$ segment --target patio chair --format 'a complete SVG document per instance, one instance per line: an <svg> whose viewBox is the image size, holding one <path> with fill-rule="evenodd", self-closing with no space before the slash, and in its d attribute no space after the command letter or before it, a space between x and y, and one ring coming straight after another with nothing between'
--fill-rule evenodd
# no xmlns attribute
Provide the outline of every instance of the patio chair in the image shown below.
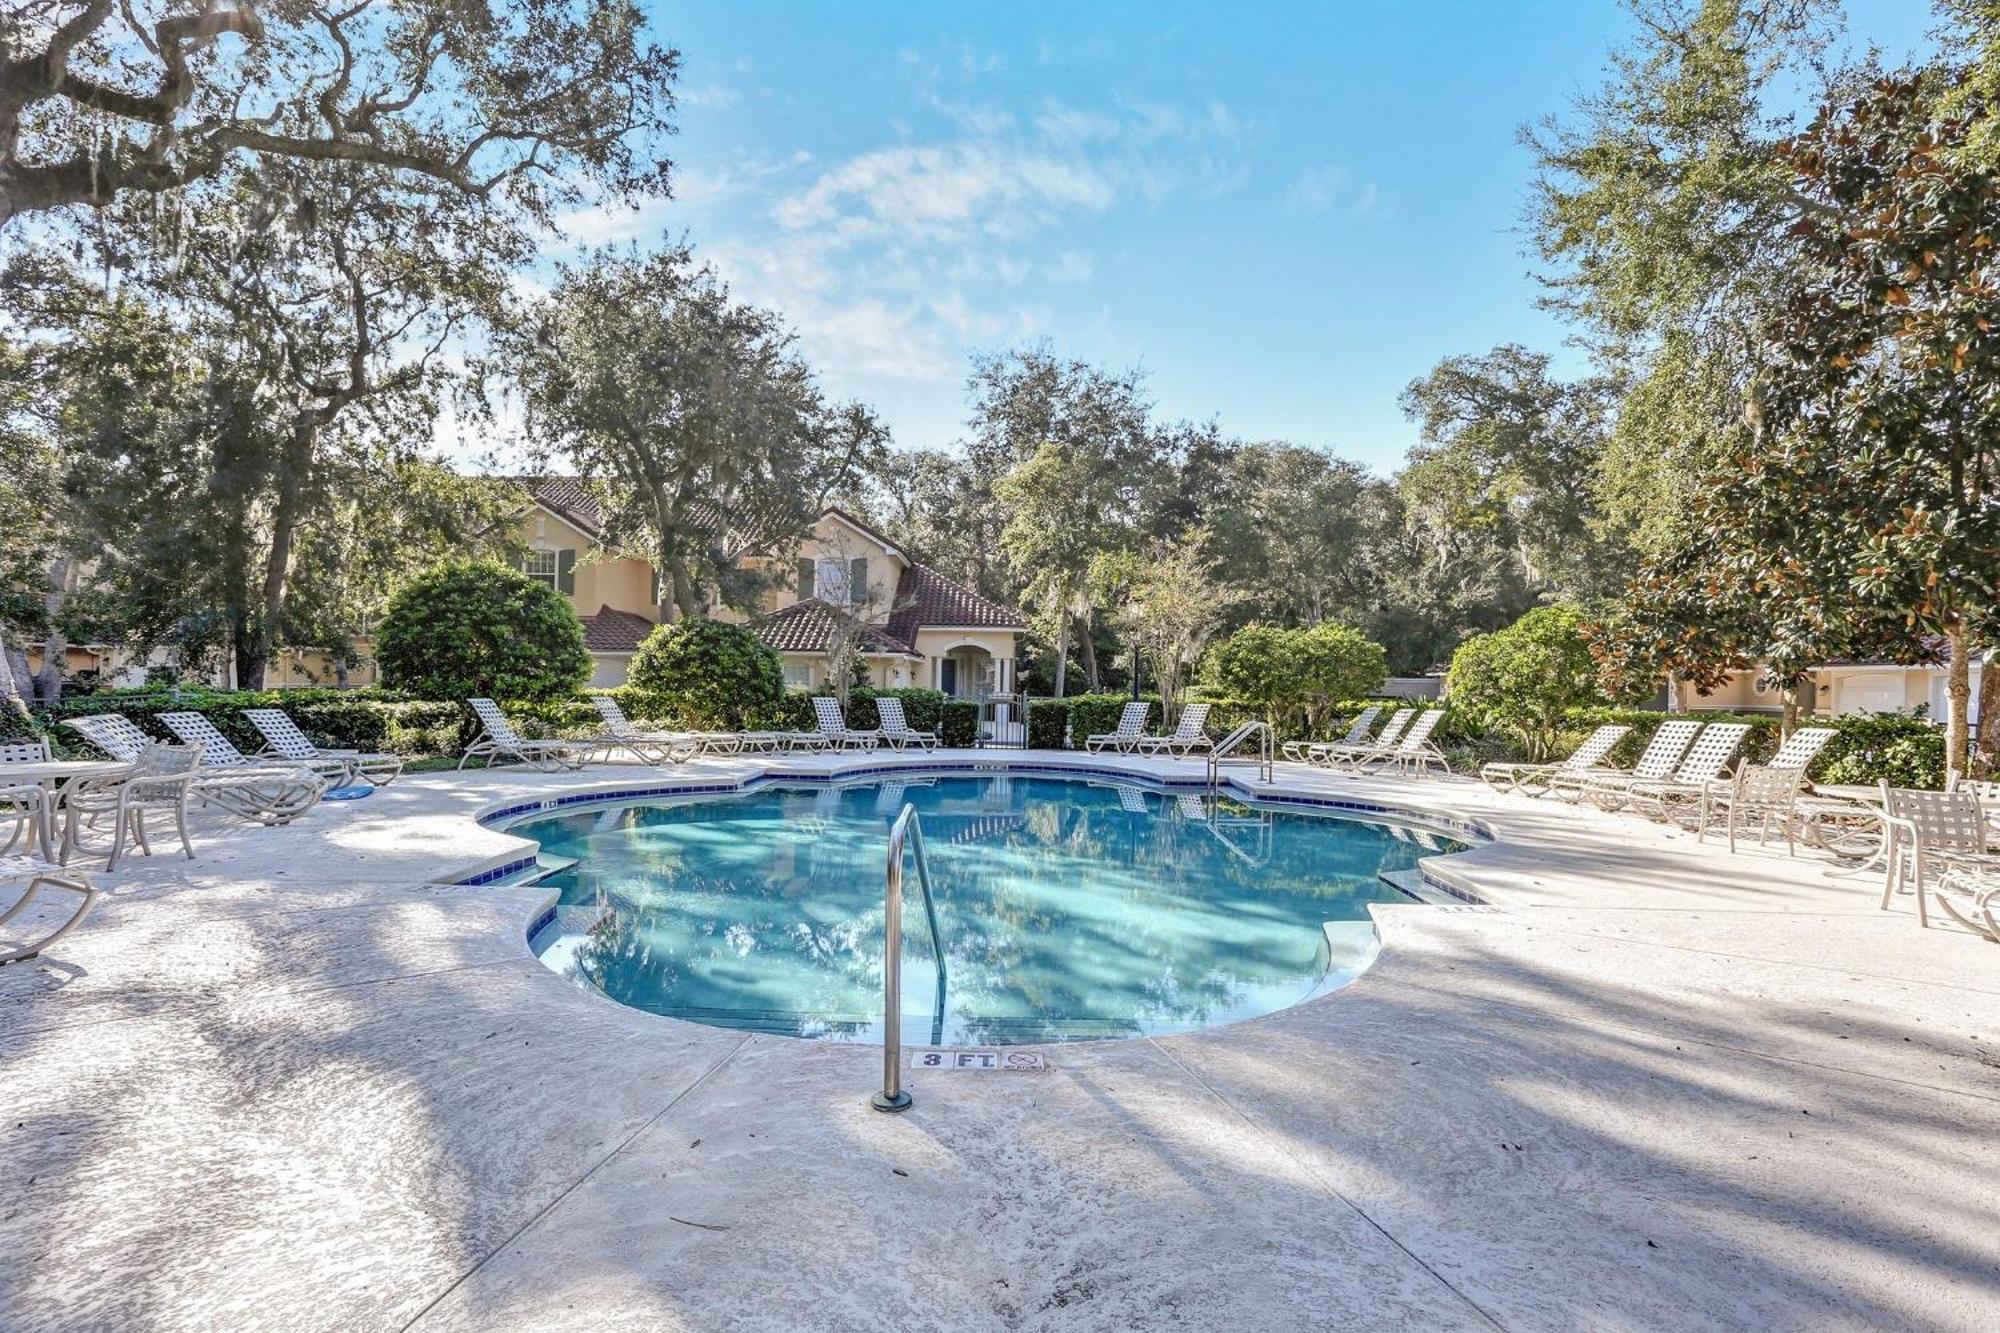
<svg viewBox="0 0 2000 1333"><path fill-rule="evenodd" d="M692 734L679 732L642 731L631 722L616 699L606 695L592 695L591 699L606 727L606 734L599 739L599 751L607 755L622 748L643 763L656 765L665 763L682 764L702 753L703 741ZM741 749L740 737L736 748Z"/></svg>
<svg viewBox="0 0 2000 1333"><path fill-rule="evenodd" d="M1175 730L1171 734L1148 736L1142 736L1135 741L1132 748L1141 753L1149 755L1167 754L1182 757L1213 749L1213 740L1204 733L1205 724L1212 707L1209 703L1192 703L1184 706Z"/></svg>
<svg viewBox="0 0 2000 1333"><path fill-rule="evenodd" d="M1373 754L1357 756L1346 763L1350 772L1357 772L1376 765L1395 768L1400 772L1427 773L1432 766L1449 773L1449 766L1443 751L1429 738L1446 713L1443 708L1428 709L1418 716L1396 743Z"/></svg>
<svg viewBox="0 0 2000 1333"><path fill-rule="evenodd" d="M1312 753L1313 762L1325 767L1339 768L1371 758L1392 748L1415 716L1417 709L1403 708L1393 712L1380 733L1371 741L1366 740L1354 745L1341 744L1316 748Z"/></svg>
<svg viewBox="0 0 2000 1333"><path fill-rule="evenodd" d="M1117 727L1113 732L1089 735L1085 742L1085 751L1095 753L1108 748L1123 753L1130 751L1142 736L1151 705L1147 702L1135 700L1125 703Z"/></svg>
<svg viewBox="0 0 2000 1333"><path fill-rule="evenodd" d="M195 776L193 790L196 800L242 818L267 825L286 824L316 805L326 785L311 771L295 765L258 764L246 759L210 725L205 728L238 762L203 767ZM155 742L122 714L108 713L72 718L63 723L111 757L131 764Z"/></svg>
<svg viewBox="0 0 2000 1333"><path fill-rule="evenodd" d="M1640 758L1630 770L1595 768L1575 772L1559 769L1546 774L1543 779L1547 791L1571 802L1579 800L1595 787L1639 780L1656 780L1670 776L1703 726L1699 721L1674 720L1662 723L1656 728Z"/></svg>
<svg viewBox="0 0 2000 1333"><path fill-rule="evenodd" d="M287 714L276 708L253 708L243 710L243 715L265 739L268 748L257 757L273 755L302 764L331 779L337 772L337 785L346 785L362 778L375 787L387 786L401 772L404 760L397 755L344 749L325 749L314 744Z"/></svg>
<svg viewBox="0 0 2000 1333"><path fill-rule="evenodd" d="M912 728L908 723L902 699L893 697L878 697L876 701L882 739L894 748L903 749L913 744L927 750L936 748L941 741L935 730L922 731Z"/></svg>
<svg viewBox="0 0 2000 1333"><path fill-rule="evenodd" d="M581 770L597 743L550 739L528 739L520 736L499 706L491 698L468 698L467 703L481 724L481 734L466 746L458 766L459 771L474 757L484 758L490 768L504 757L511 757L541 772L554 772L564 769Z"/></svg>
<svg viewBox="0 0 2000 1333"><path fill-rule="evenodd" d="M1341 740L1336 742L1317 742L1298 740L1287 741L1281 747L1280 753L1284 758L1294 762L1312 763L1312 751L1341 746L1358 746L1366 740L1375 718L1383 709L1378 705L1370 705L1362 710Z"/></svg>
<svg viewBox="0 0 2000 1333"><path fill-rule="evenodd" d="M204 750L199 743L184 745L153 743L133 760L131 771L118 776L79 782L67 790L62 806L64 830L59 860L66 865L72 854L82 846L82 829L86 820L93 824L107 814L112 820L112 837L106 869L115 872L129 836L145 855L152 855L143 822L147 813L171 813L187 859L194 859L186 823L187 805L198 778Z"/></svg>
<svg viewBox="0 0 2000 1333"><path fill-rule="evenodd" d="M1804 786L1804 766L1752 765L1743 763L1727 783L1712 781L1704 786L1696 821L1697 841L1704 841L1713 820L1720 816L1724 826L1729 852L1736 852L1738 831L1755 820L1760 844L1768 840L1775 817L1785 839L1788 856L1795 855L1798 826L1798 802Z"/></svg>
<svg viewBox="0 0 2000 1333"><path fill-rule="evenodd" d="M8 780L8 766L47 762L51 756L47 739L0 742L0 813L12 814L14 824L6 843L0 847L0 855L8 852L25 837L27 847L31 850L39 843L44 855L52 855L53 808L50 791L38 782L16 782Z"/></svg>
<svg viewBox="0 0 2000 1333"><path fill-rule="evenodd" d="M1929 926L1928 900L1934 895L1952 918L1987 938L1994 898L1990 885L2000 884L2000 853L1991 850L1992 834L1977 795L1968 789L1936 792L1892 788L1884 780L1881 790L1887 833L1885 881L1881 906L1886 910L1902 881L1907 856L1921 926ZM1965 912L1953 900L1955 896L1970 899Z"/></svg>
<svg viewBox="0 0 2000 1333"><path fill-rule="evenodd" d="M857 748L873 751L884 738L880 730L857 730L849 728L842 713L839 700L829 696L814 696L812 701L814 705L817 727L815 732L799 734L793 743L803 740L807 743L831 746L838 749Z"/></svg>
<svg viewBox="0 0 2000 1333"><path fill-rule="evenodd" d="M0 965L32 958L60 940L79 924L95 904L100 892L82 875L19 858L0 862L0 881L11 883L25 880L26 884L11 906L0 912L0 931L19 918L48 890L77 895L75 909L53 929L44 929L33 938L16 942L8 935L0 933Z"/></svg>
<svg viewBox="0 0 2000 1333"><path fill-rule="evenodd" d="M1630 725L1609 724L1599 726L1561 763L1492 762L1482 765L1479 774L1481 780L1501 791L1515 791L1536 798L1548 791L1548 778L1554 773L1586 773L1600 768L1612 750L1631 730Z"/></svg>
<svg viewBox="0 0 2000 1333"><path fill-rule="evenodd" d="M1668 817L1677 806L1698 807L1710 784L1721 775L1735 756L1750 729L1748 724L1711 724L1702 731L1670 778L1642 779L1593 786L1586 797L1607 810L1629 805L1648 807L1650 813Z"/></svg>

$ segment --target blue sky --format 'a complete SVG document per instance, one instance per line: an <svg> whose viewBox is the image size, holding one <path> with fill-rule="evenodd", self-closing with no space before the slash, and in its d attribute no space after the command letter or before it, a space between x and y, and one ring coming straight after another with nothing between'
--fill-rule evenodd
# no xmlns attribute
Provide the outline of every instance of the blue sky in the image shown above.
<svg viewBox="0 0 2000 1333"><path fill-rule="evenodd" d="M1519 225L1531 167L1516 130L1593 86L1628 19L1610 0L1285 4L658 3L654 21L684 55L676 199L636 212L577 214L564 228L573 242L683 235L747 298L785 313L830 392L874 404L902 447L946 446L961 436L969 355L1046 337L1058 351L1112 366L1143 365L1164 416L1217 419L1231 435L1314 444L1388 471L1414 439L1395 402L1404 385L1444 356L1514 340L1557 351L1565 331L1540 311ZM1927 16L1915 0L1855 4L1855 31L1900 53L1921 39Z"/></svg>

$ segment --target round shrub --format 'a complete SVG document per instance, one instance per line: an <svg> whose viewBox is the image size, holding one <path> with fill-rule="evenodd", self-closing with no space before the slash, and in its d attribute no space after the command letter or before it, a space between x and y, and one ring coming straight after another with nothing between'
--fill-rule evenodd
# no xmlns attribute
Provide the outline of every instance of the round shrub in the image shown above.
<svg viewBox="0 0 2000 1333"><path fill-rule="evenodd" d="M1606 703L1597 686L1594 661L1582 631L1583 613L1576 607L1552 606L1531 610L1509 627L1465 640L1452 656L1447 685L1450 706L1479 727L1507 731L1518 737L1531 762L1549 758L1563 727L1567 709Z"/></svg>
<svg viewBox="0 0 2000 1333"><path fill-rule="evenodd" d="M778 710L785 695L780 657L747 628L702 618L690 618L656 628L638 648L627 679L632 688L658 700L660 705L687 725L699 728L739 729L759 724Z"/></svg>
<svg viewBox="0 0 2000 1333"><path fill-rule="evenodd" d="M385 683L421 698L439 700L484 696L512 702L569 697L589 679L591 666L580 622L566 599L547 585L496 563L466 562L443 563L409 582L394 596L377 633L376 653Z"/></svg>
<svg viewBox="0 0 2000 1333"><path fill-rule="evenodd" d="M1318 734L1330 710L1344 700L1365 697L1380 689L1386 677L1386 650L1354 629L1331 621L1293 630L1254 624L1238 631L1217 649L1212 660L1215 683L1231 696L1257 705L1272 726Z"/></svg>

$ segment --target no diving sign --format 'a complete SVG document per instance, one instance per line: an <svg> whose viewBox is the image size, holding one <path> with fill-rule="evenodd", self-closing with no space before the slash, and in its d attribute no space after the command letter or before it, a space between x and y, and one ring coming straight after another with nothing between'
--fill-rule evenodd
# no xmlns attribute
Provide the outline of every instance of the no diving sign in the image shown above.
<svg viewBox="0 0 2000 1333"><path fill-rule="evenodd" d="M912 1051L909 1062L912 1069L1022 1072L1043 1070L1048 1067L1042 1054L1028 1051L983 1049L932 1048Z"/></svg>

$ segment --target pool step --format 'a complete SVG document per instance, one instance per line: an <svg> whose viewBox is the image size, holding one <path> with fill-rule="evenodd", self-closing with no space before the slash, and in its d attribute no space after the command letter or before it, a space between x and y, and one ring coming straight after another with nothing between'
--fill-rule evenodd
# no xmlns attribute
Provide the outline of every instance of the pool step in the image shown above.
<svg viewBox="0 0 2000 1333"><path fill-rule="evenodd" d="M1425 881L1420 870L1411 868L1398 870L1387 870L1378 872L1378 878L1414 901L1436 905L1461 905L1461 900L1439 889Z"/></svg>

